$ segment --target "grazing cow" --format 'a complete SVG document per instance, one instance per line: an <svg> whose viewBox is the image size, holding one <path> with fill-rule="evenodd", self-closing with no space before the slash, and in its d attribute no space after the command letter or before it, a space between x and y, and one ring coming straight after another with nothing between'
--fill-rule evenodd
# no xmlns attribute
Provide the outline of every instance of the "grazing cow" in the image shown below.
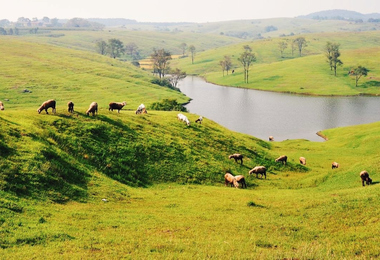
<svg viewBox="0 0 380 260"><path fill-rule="evenodd" d="M144 104L140 104L136 111L134 112L137 114L143 114L145 113L146 115L147 111L146 108Z"/></svg>
<svg viewBox="0 0 380 260"><path fill-rule="evenodd" d="M52 112L55 113L56 111L56 101L54 100L50 100L43 102L43 104L38 108L37 112L40 114L42 110L45 110L46 114L48 114L48 108L52 108Z"/></svg>
<svg viewBox="0 0 380 260"><path fill-rule="evenodd" d="M239 154L231 154L233 155L229 155L229 159L232 159L232 157L235 161L236 163L239 159L240 161L242 166L243 162L243 155Z"/></svg>
<svg viewBox="0 0 380 260"><path fill-rule="evenodd" d="M0 101L0 110L4 110L4 105L2 101Z"/></svg>
<svg viewBox="0 0 380 260"><path fill-rule="evenodd" d="M119 110L118 111L119 114L120 112L120 110L126 105L126 101L125 101L121 103L114 102L110 102L109 105L109 111L113 111L115 109Z"/></svg>
<svg viewBox="0 0 380 260"><path fill-rule="evenodd" d="M364 182L368 185L372 184L372 180L369 176L368 172L367 171L363 171L361 172L360 173L360 177L362 181L362 186L365 186Z"/></svg>
<svg viewBox="0 0 380 260"><path fill-rule="evenodd" d="M199 123L202 124L203 118L201 115L195 122L195 123Z"/></svg>
<svg viewBox="0 0 380 260"><path fill-rule="evenodd" d="M337 168L339 168L339 163L335 162L333 162L332 165L332 169Z"/></svg>
<svg viewBox="0 0 380 260"><path fill-rule="evenodd" d="M232 188L232 185L234 185L237 189L239 185L237 182L237 181L231 173L226 173L225 176L225 186L229 186L227 185L230 184Z"/></svg>
<svg viewBox="0 0 380 260"><path fill-rule="evenodd" d="M67 105L68 105L68 111L69 113L73 113L74 111L74 103L71 101L69 101Z"/></svg>
<svg viewBox="0 0 380 260"><path fill-rule="evenodd" d="M187 125L190 126L190 122L186 116L181 113L180 112L177 116L177 118L178 120L186 122Z"/></svg>
<svg viewBox="0 0 380 260"><path fill-rule="evenodd" d="M247 188L246 182L245 181L245 177L242 175L238 175L234 177L236 181L238 184L239 185L240 183L242 188Z"/></svg>
<svg viewBox="0 0 380 260"><path fill-rule="evenodd" d="M89 107L87 111L86 112L86 113L88 116L91 112L93 116L98 112L98 104L96 102L92 102Z"/></svg>
<svg viewBox="0 0 380 260"><path fill-rule="evenodd" d="M306 158L305 157L301 157L299 158L300 164L305 165L306 165Z"/></svg>
<svg viewBox="0 0 380 260"><path fill-rule="evenodd" d="M269 136L269 141L274 141L274 137L273 136Z"/></svg>
<svg viewBox="0 0 380 260"><path fill-rule="evenodd" d="M261 174L261 179L264 175L266 180L266 167L264 166L257 166L255 167L249 171L249 175L253 174L254 173L256 174L256 178L258 178L258 174Z"/></svg>
<svg viewBox="0 0 380 260"><path fill-rule="evenodd" d="M285 155L283 155L279 157L274 161L277 162L282 162L284 164L288 163L287 162L287 156Z"/></svg>

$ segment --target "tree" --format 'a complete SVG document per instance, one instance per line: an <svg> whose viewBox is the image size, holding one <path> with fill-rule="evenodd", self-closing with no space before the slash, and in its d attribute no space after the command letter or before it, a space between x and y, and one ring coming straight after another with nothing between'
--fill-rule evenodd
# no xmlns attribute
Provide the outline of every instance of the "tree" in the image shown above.
<svg viewBox="0 0 380 260"><path fill-rule="evenodd" d="M325 53L331 70L335 69L334 70L334 74L336 77L336 72L337 66L339 66L343 64L343 62L339 59L340 55L341 55L339 50L340 44L335 43L327 42L325 48Z"/></svg>
<svg viewBox="0 0 380 260"><path fill-rule="evenodd" d="M187 46L187 44L186 43L182 43L181 42L180 47L182 51L182 55L184 58L186 50Z"/></svg>
<svg viewBox="0 0 380 260"><path fill-rule="evenodd" d="M288 43L284 40L284 41L279 42L278 46L281 54L281 58L283 58L283 54L284 50L288 47Z"/></svg>
<svg viewBox="0 0 380 260"><path fill-rule="evenodd" d="M133 42L129 43L125 46L125 48L127 53L131 56L133 60L137 60L139 57L139 55L138 46Z"/></svg>
<svg viewBox="0 0 380 260"><path fill-rule="evenodd" d="M232 68L232 64L231 57L226 55L225 57L224 55L224 60L221 60L219 63L219 64L222 68L223 74L224 77L224 71L227 71L227 75L228 75L228 71Z"/></svg>
<svg viewBox="0 0 380 260"><path fill-rule="evenodd" d="M243 65L244 73L244 82L247 83L248 83L248 78L250 64L255 61L256 61L256 58L254 53L252 53L252 50L250 46L246 45L242 48L244 48L244 52L242 53L238 59L241 63Z"/></svg>
<svg viewBox="0 0 380 260"><path fill-rule="evenodd" d="M369 71L368 69L359 65L359 66L354 69L351 72L350 70L350 75L354 76L355 78L355 84L356 88L358 86L358 82L361 77L363 76L367 76Z"/></svg>
<svg viewBox="0 0 380 260"><path fill-rule="evenodd" d="M175 70L171 71L171 78L170 76L169 81L173 87L174 88L176 88L179 81L183 79L188 75L185 74L187 73L180 70L181 69L176 68Z"/></svg>
<svg viewBox="0 0 380 260"><path fill-rule="evenodd" d="M166 72L169 68L169 60L173 59L172 58L170 52L166 51L163 49L158 50L154 49L152 55L151 53L151 58L153 65L154 70L157 74L158 73L160 79L165 76Z"/></svg>
<svg viewBox="0 0 380 260"><path fill-rule="evenodd" d="M191 54L192 64L194 63L194 60L196 49L194 45L190 45L189 48L189 50Z"/></svg>
<svg viewBox="0 0 380 260"><path fill-rule="evenodd" d="M294 42L297 47L298 47L299 55L300 56L302 55L302 51L306 46L307 48L307 43L304 37L299 37L295 39Z"/></svg>
<svg viewBox="0 0 380 260"><path fill-rule="evenodd" d="M95 43L95 48L96 52L102 55L106 55L107 51L107 44L104 40L100 40Z"/></svg>
<svg viewBox="0 0 380 260"><path fill-rule="evenodd" d="M125 51L124 48L122 41L121 41L117 39L113 38L108 40L107 48L107 52L110 56L112 58L120 57L124 52Z"/></svg>

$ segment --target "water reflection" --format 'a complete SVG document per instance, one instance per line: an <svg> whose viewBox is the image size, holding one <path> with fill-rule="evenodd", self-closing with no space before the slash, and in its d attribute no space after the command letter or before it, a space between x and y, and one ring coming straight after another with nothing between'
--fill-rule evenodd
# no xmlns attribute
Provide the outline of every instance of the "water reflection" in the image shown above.
<svg viewBox="0 0 380 260"><path fill-rule="evenodd" d="M380 97L318 97L295 95L226 87L211 84L198 77L189 76L179 83L179 89L193 100L186 106L190 112L204 116L232 130L252 135L265 140L271 135L278 141L289 139L306 139L314 141L324 141L315 133L324 129L375 122L380 120Z"/></svg>

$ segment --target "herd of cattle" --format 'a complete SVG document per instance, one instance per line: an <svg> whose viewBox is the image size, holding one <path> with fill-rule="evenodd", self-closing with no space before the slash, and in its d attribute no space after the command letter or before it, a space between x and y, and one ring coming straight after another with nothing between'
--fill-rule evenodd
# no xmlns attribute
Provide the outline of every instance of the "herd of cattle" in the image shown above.
<svg viewBox="0 0 380 260"><path fill-rule="evenodd" d="M238 188L240 184L242 188L247 187L247 185L245 181L245 177L242 175L233 176L231 173L227 172L224 177L225 177L225 186L229 186ZM249 175L256 174L257 179L260 173L262 179L264 175L266 180L266 166L256 166L248 172ZM369 174L366 170L359 173L363 186L372 184L372 180L369 176ZM243 162L243 155L238 153L229 155L228 159L234 159L237 164L239 161L242 166ZM283 155L274 160L277 162L281 162L282 164L286 164L288 159L286 155ZM300 157L299 160L300 164L306 165L306 157ZM332 162L332 169L339 168L339 164L336 162ZM273 137L270 137L269 140L273 140Z"/></svg>
<svg viewBox="0 0 380 260"><path fill-rule="evenodd" d="M41 105L36 112L41 113L44 109L47 115L48 113L48 109L51 108L53 113L57 112L56 111L56 101L54 100L48 100L44 102ZM126 105L126 101L122 101L124 102L113 102L109 103L109 111L118 110L118 113L120 113L120 110ZM98 113L98 106L97 102L92 102L86 112L88 116L91 112L93 116ZM142 104L137 108L136 113L137 114L147 113L146 107ZM74 103L70 100L67 104L69 113L73 113L74 111ZM1 110L4 110L4 106L0 107ZM2 106L2 102L0 101L0 102Z"/></svg>
<svg viewBox="0 0 380 260"><path fill-rule="evenodd" d="M230 184L231 187L235 187L238 188L240 184L242 188L247 187L244 176L242 175L233 176L232 174L227 172L225 175L225 185ZM38 108L37 112L41 113L44 109L47 115L48 113L48 109L51 108L53 113L57 112L56 111L56 100L47 100ZM257 179L259 174L266 179L266 166L256 166L248 172L249 175L256 174ZM367 185L372 184L372 180L369 176L369 174L366 170L359 173L363 186ZM118 114L120 111L126 104L125 100L124 102L113 102L109 103L109 111L118 110ZM98 111L98 105L96 102L92 102L86 112L87 116L92 113L93 117ZM233 159L237 162L240 161L241 166L243 163L243 155L239 154L231 154L228 159ZM186 116L181 113L177 114L177 119L184 122L189 126L190 122ZM138 114L142 114L147 113L146 107L142 103L137 109L135 113ZM283 155L274 160L276 162L287 163L287 155ZM74 113L74 104L71 100L67 104L69 113ZM300 157L299 160L300 164L306 165L306 160L304 157ZM337 162L333 162L331 168L339 168L339 164ZM203 118L201 115L195 122L202 124ZM2 101L0 101L0 110L4 110L4 105ZM273 136L269 136L269 142L274 140Z"/></svg>

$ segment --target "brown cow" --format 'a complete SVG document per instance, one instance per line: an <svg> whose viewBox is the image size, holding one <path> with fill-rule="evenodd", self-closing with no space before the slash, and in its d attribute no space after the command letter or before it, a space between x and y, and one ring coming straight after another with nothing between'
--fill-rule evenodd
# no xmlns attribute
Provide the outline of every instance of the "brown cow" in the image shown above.
<svg viewBox="0 0 380 260"><path fill-rule="evenodd" d="M96 102L92 102L89 107L87 111L86 112L86 113L88 116L91 112L93 116L98 112L98 104Z"/></svg>
<svg viewBox="0 0 380 260"><path fill-rule="evenodd" d="M68 111L69 113L73 113L74 111L74 103L71 101L69 101L67 105L68 105Z"/></svg>
<svg viewBox="0 0 380 260"><path fill-rule="evenodd" d="M284 164L288 163L287 162L287 156L285 155L283 155L279 157L274 161L277 162L282 162Z"/></svg>
<svg viewBox="0 0 380 260"><path fill-rule="evenodd" d="M52 108L52 112L55 113L56 111L56 101L54 100L48 100L44 102L43 103L38 109L37 112L40 114L42 110L45 110L46 114L48 114L48 108Z"/></svg>
<svg viewBox="0 0 380 260"><path fill-rule="evenodd" d="M233 158L235 161L236 163L239 159L240 161L242 166L243 162L243 155L239 154L231 154L233 155L229 155L229 159Z"/></svg>
<svg viewBox="0 0 380 260"><path fill-rule="evenodd" d="M332 169L337 168L339 168L339 163L335 162L333 162L332 165Z"/></svg>
<svg viewBox="0 0 380 260"><path fill-rule="evenodd" d="M362 186L365 186L364 182L368 185L372 184L372 180L369 176L368 172L367 171L363 171L361 172L360 173L360 177L362 181Z"/></svg>
<svg viewBox="0 0 380 260"><path fill-rule="evenodd" d="M232 188L232 185L234 185L237 189L239 185L237 182L237 181L232 174L227 172L225 175L225 185L226 187L229 183L230 184Z"/></svg>

